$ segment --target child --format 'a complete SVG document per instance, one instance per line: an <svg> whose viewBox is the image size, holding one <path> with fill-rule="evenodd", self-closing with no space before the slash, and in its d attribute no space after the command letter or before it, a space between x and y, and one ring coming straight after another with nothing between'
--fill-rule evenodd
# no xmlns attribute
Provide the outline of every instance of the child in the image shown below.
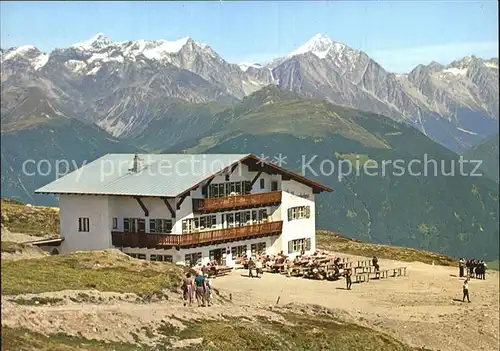
<svg viewBox="0 0 500 351"><path fill-rule="evenodd" d="M211 307L212 297L212 284L211 279L210 279L208 274L205 275L206 291L206 299L209 307L210 305Z"/></svg>

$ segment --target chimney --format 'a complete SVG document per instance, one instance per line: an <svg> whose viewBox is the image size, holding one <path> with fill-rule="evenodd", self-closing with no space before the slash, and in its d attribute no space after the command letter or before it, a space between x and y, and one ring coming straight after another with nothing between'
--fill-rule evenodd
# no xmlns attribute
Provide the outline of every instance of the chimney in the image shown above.
<svg viewBox="0 0 500 351"><path fill-rule="evenodd" d="M130 169L129 170L135 173L137 173L140 169L140 162L141 160L137 154L135 154L133 161L133 167Z"/></svg>

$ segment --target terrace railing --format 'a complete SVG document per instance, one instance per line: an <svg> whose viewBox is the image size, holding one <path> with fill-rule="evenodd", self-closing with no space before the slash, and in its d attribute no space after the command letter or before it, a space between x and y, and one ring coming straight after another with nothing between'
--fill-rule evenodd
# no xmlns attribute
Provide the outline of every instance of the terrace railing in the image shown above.
<svg viewBox="0 0 500 351"><path fill-rule="evenodd" d="M261 193L243 195L239 195L216 198L197 199L193 199L193 212L208 212L227 211L227 210L266 206L279 205L282 199L282 195L281 191L275 191L271 192Z"/></svg>
<svg viewBox="0 0 500 351"><path fill-rule="evenodd" d="M282 228L282 221L275 221L270 222L231 228L219 229L186 234L160 234L129 232L112 232L112 244L116 247L158 248L163 248L175 246L180 247L187 247L207 245L221 242L245 240L245 239L277 235L281 234Z"/></svg>

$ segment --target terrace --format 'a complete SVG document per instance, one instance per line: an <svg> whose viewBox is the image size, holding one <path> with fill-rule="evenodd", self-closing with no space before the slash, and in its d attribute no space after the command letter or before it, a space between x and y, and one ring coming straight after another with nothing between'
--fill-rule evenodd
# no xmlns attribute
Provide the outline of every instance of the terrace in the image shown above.
<svg viewBox="0 0 500 351"><path fill-rule="evenodd" d="M223 197L199 199L193 199L193 212L202 213L226 211L236 209L241 209L257 207L281 205L282 193L281 191L273 191L271 192L242 195L238 195Z"/></svg>
<svg viewBox="0 0 500 351"><path fill-rule="evenodd" d="M275 235L280 235L282 230L282 221L274 221L270 222L231 228L210 230L187 234L160 234L129 232L112 232L112 245L116 247L156 248L185 247L191 247L214 244L224 242L244 240Z"/></svg>

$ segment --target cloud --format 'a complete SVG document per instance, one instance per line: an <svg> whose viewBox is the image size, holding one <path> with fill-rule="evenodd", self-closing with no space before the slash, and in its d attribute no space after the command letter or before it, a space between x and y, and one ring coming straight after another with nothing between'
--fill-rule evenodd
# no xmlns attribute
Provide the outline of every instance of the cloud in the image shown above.
<svg viewBox="0 0 500 351"><path fill-rule="evenodd" d="M474 42L452 43L437 45L416 47L391 50L376 50L368 53L371 57L382 65L386 69L393 72L400 73L409 71L419 64L426 64L432 61L436 61L443 64L448 64L454 60L459 59L465 56L474 55L480 57L487 58L496 57L498 54L498 41L485 41L483 42Z"/></svg>

